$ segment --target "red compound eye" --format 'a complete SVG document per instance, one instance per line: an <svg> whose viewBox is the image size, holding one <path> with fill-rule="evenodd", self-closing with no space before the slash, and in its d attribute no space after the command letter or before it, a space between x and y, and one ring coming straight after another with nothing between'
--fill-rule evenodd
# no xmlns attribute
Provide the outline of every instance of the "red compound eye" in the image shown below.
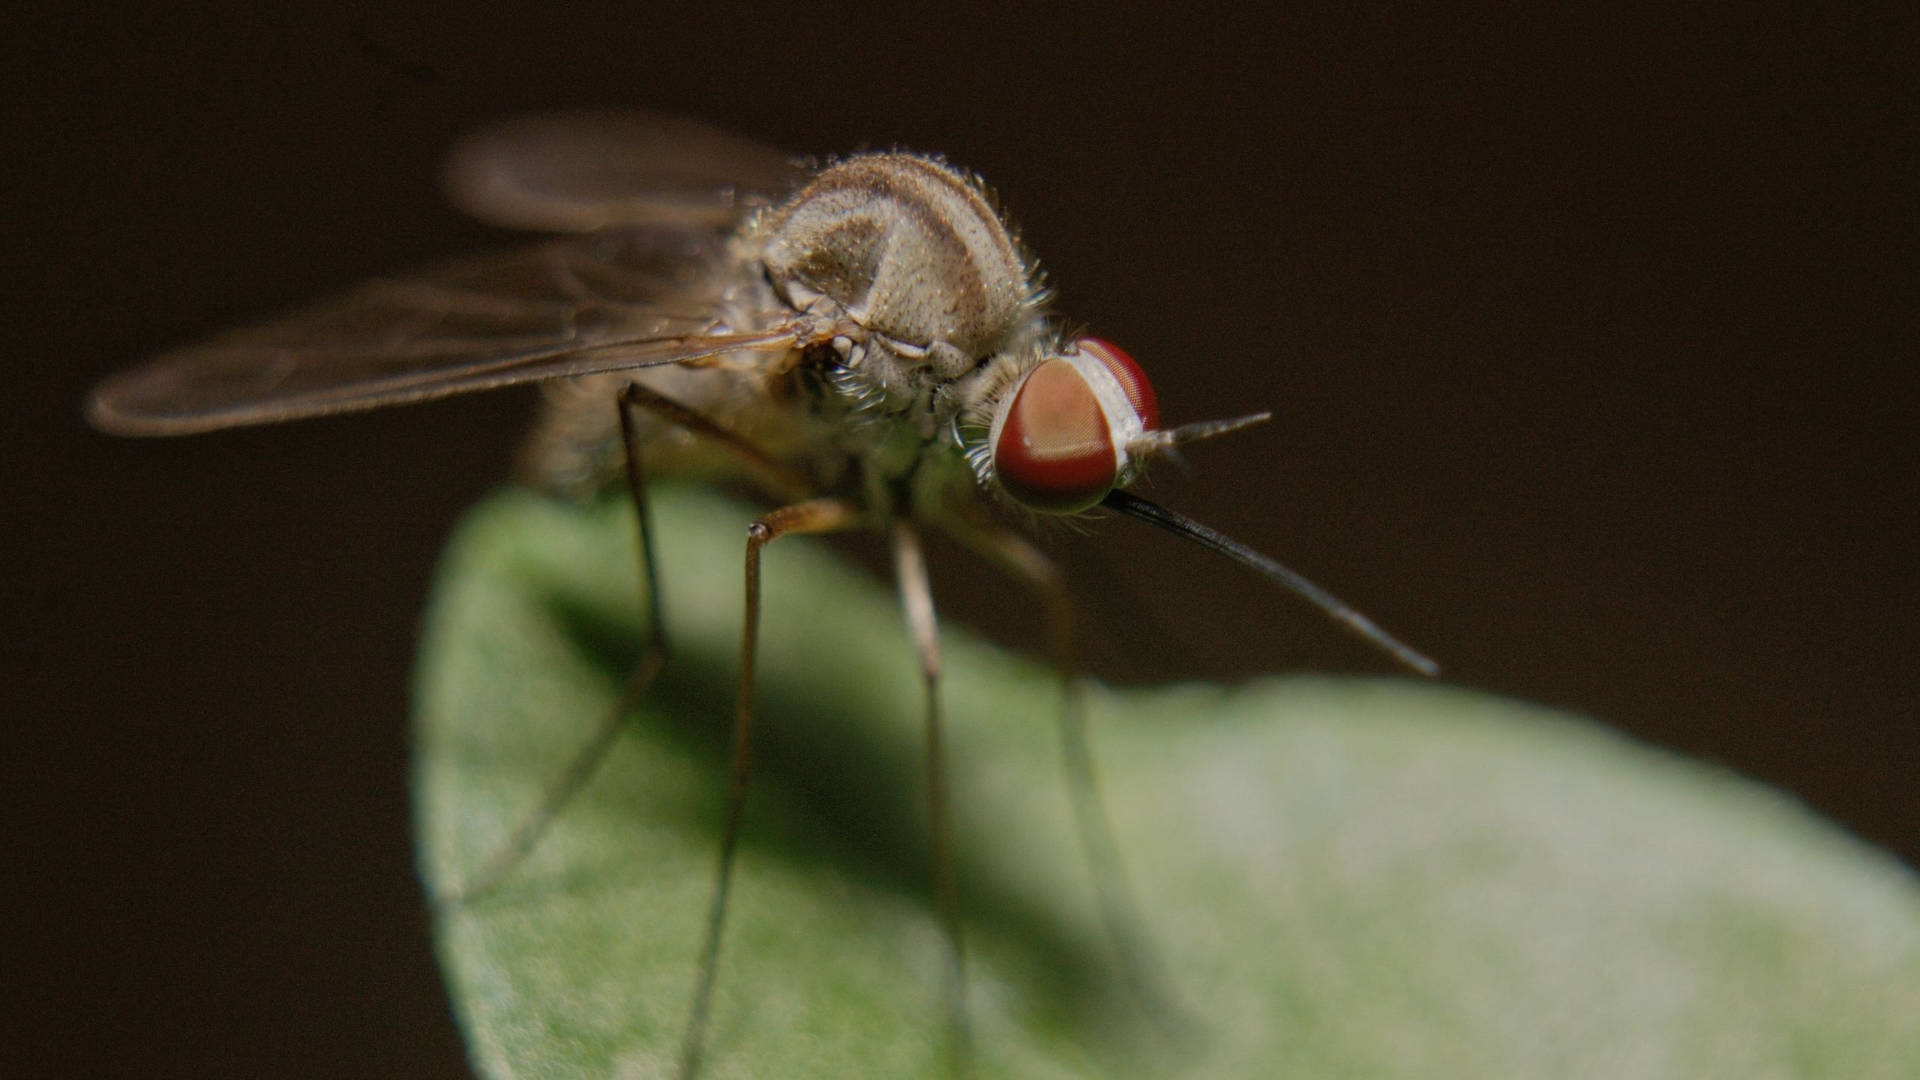
<svg viewBox="0 0 1920 1080"><path fill-rule="evenodd" d="M1097 360L1115 377L1147 431L1158 430L1160 420L1156 394L1144 371L1130 355L1111 342L1095 338L1081 338L1074 345L1078 351Z"/></svg>
<svg viewBox="0 0 1920 1080"><path fill-rule="evenodd" d="M1092 387L1071 362L1054 357L1034 367L1017 390L994 447L994 471L1001 485L1013 498L1034 509L1062 513L1078 511L1097 503L1115 484L1119 464L1109 424Z"/></svg>

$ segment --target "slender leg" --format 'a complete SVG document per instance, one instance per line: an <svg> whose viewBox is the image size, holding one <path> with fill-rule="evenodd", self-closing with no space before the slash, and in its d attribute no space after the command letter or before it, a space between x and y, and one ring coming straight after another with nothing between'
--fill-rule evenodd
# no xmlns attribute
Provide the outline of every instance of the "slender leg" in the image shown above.
<svg viewBox="0 0 1920 1080"><path fill-rule="evenodd" d="M638 382L629 382L622 388L620 400L623 406L636 405L684 429L718 443L755 468L780 491L793 500L803 499L815 490L811 481L800 472L774 458L753 443L702 414ZM628 441L630 462L637 460L633 433L630 422L623 407L623 435Z"/></svg>
<svg viewBox="0 0 1920 1080"><path fill-rule="evenodd" d="M521 863L575 795L585 787L616 742L628 713L646 694L666 663L668 648L640 435L636 426L635 410L644 410L726 447L785 488L804 489L807 480L729 429L638 382L628 382L618 394L619 415L629 491L637 518L640 579L648 609L648 626L639 661L616 704L567 763L535 809L523 819L505 845L495 852L477 873L442 903L464 904L488 895Z"/></svg>
<svg viewBox="0 0 1920 1080"><path fill-rule="evenodd" d="M918 533L906 518L896 518L892 523L891 538L899 592L905 616L918 655L925 697L926 737L926 781L929 803L934 886L937 909L948 945L948 964L945 993L948 1023L950 1073L955 1076L972 1075L972 1042L966 1002L967 992L964 945L955 869L956 857L939 685L942 666L937 624L926 565Z"/></svg>
<svg viewBox="0 0 1920 1080"><path fill-rule="evenodd" d="M1074 659L1074 609L1063 578L1054 562L1024 537L991 521L955 517L941 522L951 536L1027 584L1041 595L1047 615L1050 656L1061 685L1060 727L1062 762L1080 841L1087 856L1104 927L1121 974L1149 1018L1164 1027L1179 1027L1180 1015L1159 989L1166 986L1137 907L1105 806L1088 735L1085 702Z"/></svg>
<svg viewBox="0 0 1920 1080"><path fill-rule="evenodd" d="M755 707L754 699L757 634L761 606L760 573L761 550L778 537L793 533L823 533L848 530L866 520L858 504L842 499L816 499L781 507L749 525L745 564L745 605L739 697L732 739L732 759L719 860L692 1003L682 1049L680 1075L685 1080L694 1080L699 1070L730 889L732 866L739 837L752 758L751 733Z"/></svg>
<svg viewBox="0 0 1920 1080"><path fill-rule="evenodd" d="M467 903L487 895L525 859L571 799L587 784L614 745L629 711L643 698L666 663L668 650L649 502L646 495L643 459L632 410L654 404L648 397L630 395L631 383L619 394L618 403L628 485L637 520L640 581L648 611L647 628L639 660L618 701L564 767L537 807L523 819L507 842L449 899L454 903Z"/></svg>

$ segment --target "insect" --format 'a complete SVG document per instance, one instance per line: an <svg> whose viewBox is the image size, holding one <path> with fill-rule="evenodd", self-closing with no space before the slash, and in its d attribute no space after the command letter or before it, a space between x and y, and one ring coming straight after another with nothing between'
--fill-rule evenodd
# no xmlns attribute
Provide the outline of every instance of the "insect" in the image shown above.
<svg viewBox="0 0 1920 1080"><path fill-rule="evenodd" d="M923 683L936 902L948 946L950 1056L963 1072L968 1055L962 927L953 878L941 727L938 634L919 537L937 528L1024 580L1046 600L1081 836L1102 880L1119 876L1073 691L1071 611L1059 573L1016 526L1035 516L1077 515L1100 506L1154 524L1230 558L1307 599L1414 671L1432 675L1436 666L1321 589L1266 557L1127 490L1152 460L1179 445L1267 420L1267 414L1165 428L1145 371L1116 344L1064 332L1033 261L979 180L936 157L901 152L863 153L813 167L698 123L632 112L523 117L479 132L457 146L446 173L454 201L487 223L559 234L533 247L366 285L312 309L177 351L100 384L87 405L93 424L117 435L174 435L362 410L541 380L551 392L525 454L528 475L544 487L591 487L623 472L638 513L651 631L625 701L637 700L661 668L665 642L646 507L646 475L663 468L696 469L753 481L779 502L748 529L744 648L721 852L680 1058L683 1077L698 1073L750 769L761 550L782 535L875 529L886 533ZM515 867L610 747L623 719L615 710L497 857L463 891L478 896ZM1109 933L1122 951L1135 936L1117 890L1104 886Z"/></svg>

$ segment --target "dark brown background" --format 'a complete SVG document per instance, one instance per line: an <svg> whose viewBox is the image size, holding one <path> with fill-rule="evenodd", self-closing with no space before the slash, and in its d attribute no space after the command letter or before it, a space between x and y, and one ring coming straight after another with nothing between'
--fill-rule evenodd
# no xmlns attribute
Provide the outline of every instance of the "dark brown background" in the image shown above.
<svg viewBox="0 0 1920 1080"><path fill-rule="evenodd" d="M1510 13L1475 3L1141 22L1109 11L935 20L884 5L573 5L565 18L493 4L226 4L39 18L13 7L6 30L8 320L5 777L8 875L0 1075L454 1075L462 1070L410 868L405 780L407 681L414 624L438 547L460 510L497 482L528 402L509 393L366 417L165 443L113 442L82 429L77 406L90 381L147 353L383 272L489 243L440 204L432 182L439 151L463 127L513 110L568 105L641 105L698 115L802 152L897 144L942 150L993 179L1055 276L1065 308L1150 366L1172 421L1275 408L1275 424L1193 452L1194 474L1157 485L1167 500L1293 562L1446 661L1451 680L1590 712L1642 737L1788 788L1871 841L1920 857L1914 786L1914 125L1909 16L1733 5L1650 16ZM1097 543L1156 618L1137 644L1093 643L1106 669L1152 679L1295 669L1380 671L1379 662L1299 609L1131 524L1113 522ZM940 578L950 612L1017 602L965 603L971 565Z"/></svg>

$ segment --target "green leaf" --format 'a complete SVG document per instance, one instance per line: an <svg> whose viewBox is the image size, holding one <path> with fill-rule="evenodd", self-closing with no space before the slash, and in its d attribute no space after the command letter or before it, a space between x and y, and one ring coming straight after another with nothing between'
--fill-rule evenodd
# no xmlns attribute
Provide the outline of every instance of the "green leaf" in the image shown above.
<svg viewBox="0 0 1920 1080"><path fill-rule="evenodd" d="M982 1076L1627 1077L1920 1076L1920 890L1911 871L1756 783L1639 745L1578 718L1429 683L1308 677L1091 694L1094 739L1116 832L1163 977L1147 989L1172 1004L1146 1018L1112 967L1058 762L1055 693L1046 670L947 630L947 701L975 1034ZM715 999L705 1076L942 1076L942 941L929 897L918 681L890 591L797 538L768 549L757 766ZM684 1023L716 855L737 658L746 509L692 491L657 493L672 662L595 777L498 889L436 915L440 954L475 1064L488 1077L669 1076ZM417 688L419 863L431 891L452 896L504 843L615 700L640 641L631 512L617 502L577 509L510 492L477 508L450 547L427 620Z"/></svg>

